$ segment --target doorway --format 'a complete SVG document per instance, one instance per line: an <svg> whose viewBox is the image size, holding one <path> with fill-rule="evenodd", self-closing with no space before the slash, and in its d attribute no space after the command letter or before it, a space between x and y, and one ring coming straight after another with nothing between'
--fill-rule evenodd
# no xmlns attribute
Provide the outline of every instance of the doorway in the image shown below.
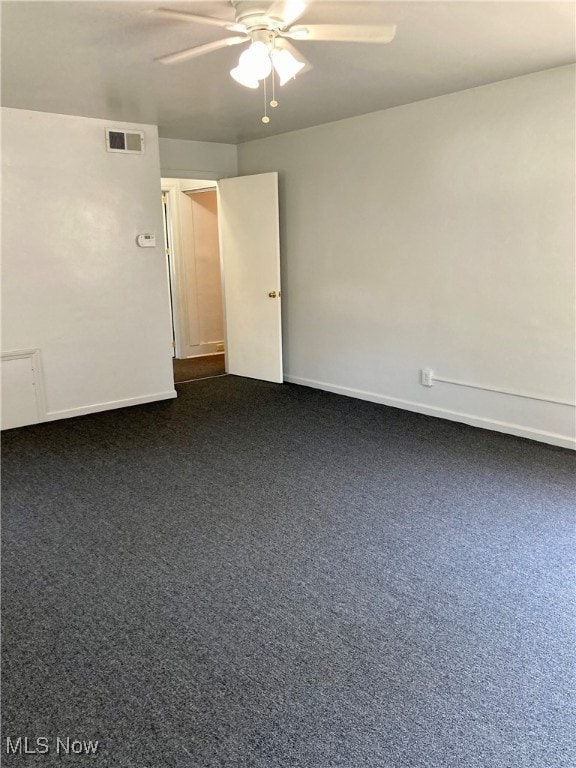
<svg viewBox="0 0 576 768"><path fill-rule="evenodd" d="M222 355L226 373L278 383L283 382L278 185L278 172L214 180L161 179L166 208L167 267L171 288L175 359L184 360Z"/></svg>
<svg viewBox="0 0 576 768"><path fill-rule="evenodd" d="M226 374L221 270L218 225L218 204L215 181L180 179L162 179L162 201L164 210L166 251L173 333L173 367L175 384Z"/></svg>

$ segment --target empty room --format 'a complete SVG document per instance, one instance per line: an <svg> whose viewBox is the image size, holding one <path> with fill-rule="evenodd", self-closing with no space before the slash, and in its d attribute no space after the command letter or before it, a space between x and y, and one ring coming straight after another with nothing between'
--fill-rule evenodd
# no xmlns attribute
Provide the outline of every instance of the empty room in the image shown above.
<svg viewBox="0 0 576 768"><path fill-rule="evenodd" d="M2 47L2 477L2 765L122 768L571 768L576 764L574 686L576 450L576 5L572 2L320 0L9 0L0 2Z"/></svg>

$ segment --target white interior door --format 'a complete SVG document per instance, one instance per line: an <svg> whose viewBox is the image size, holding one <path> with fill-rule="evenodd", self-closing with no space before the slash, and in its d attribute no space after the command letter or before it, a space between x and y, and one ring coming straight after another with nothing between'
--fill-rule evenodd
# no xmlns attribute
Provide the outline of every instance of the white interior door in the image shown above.
<svg viewBox="0 0 576 768"><path fill-rule="evenodd" d="M231 374L275 382L283 382L280 291L280 259L278 203L278 174L274 172L250 176L225 179L218 182L219 198L220 247L224 280L224 314L226 345L226 371Z"/></svg>

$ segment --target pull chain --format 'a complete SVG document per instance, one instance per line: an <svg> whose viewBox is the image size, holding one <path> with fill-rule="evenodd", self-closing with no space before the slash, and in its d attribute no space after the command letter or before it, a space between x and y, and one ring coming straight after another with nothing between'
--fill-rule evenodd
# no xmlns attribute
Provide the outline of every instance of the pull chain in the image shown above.
<svg viewBox="0 0 576 768"><path fill-rule="evenodd" d="M266 77L263 81L264 103L264 115L262 118L262 123L266 124L270 122L270 119L267 114L267 96L266 81Z"/></svg>
<svg viewBox="0 0 576 768"><path fill-rule="evenodd" d="M271 73L272 81L272 100L270 101L270 105L273 109L274 108L278 106L278 103L275 98L275 75L274 68L273 68Z"/></svg>

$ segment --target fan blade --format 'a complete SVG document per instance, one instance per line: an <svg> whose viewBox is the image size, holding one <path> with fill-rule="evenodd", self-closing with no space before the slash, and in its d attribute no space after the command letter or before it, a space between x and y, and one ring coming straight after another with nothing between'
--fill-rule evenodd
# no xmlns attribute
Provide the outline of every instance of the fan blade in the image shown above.
<svg viewBox="0 0 576 768"><path fill-rule="evenodd" d="M249 41L250 37L241 37L230 37L199 46L187 49L160 57L154 60L164 64L173 64L203 55L228 46L240 44Z"/></svg>
<svg viewBox="0 0 576 768"><path fill-rule="evenodd" d="M313 65L302 55L300 51L287 40L280 36L276 39L276 47L289 51L297 61L299 61L305 65L297 75L303 74L313 69Z"/></svg>
<svg viewBox="0 0 576 768"><path fill-rule="evenodd" d="M313 24L315 25L296 26L284 31L283 35L292 39L302 41L324 41L370 43L389 43L394 39L396 32L396 25L347 25Z"/></svg>
<svg viewBox="0 0 576 768"><path fill-rule="evenodd" d="M266 15L275 19L281 19L283 28L290 26L306 12L310 0L275 0L267 10Z"/></svg>
<svg viewBox="0 0 576 768"><path fill-rule="evenodd" d="M152 14L165 17L169 19L174 19L214 26L227 29L233 31L246 32L244 27L233 22L213 17L204 16L166 8L158 8L150 11Z"/></svg>

